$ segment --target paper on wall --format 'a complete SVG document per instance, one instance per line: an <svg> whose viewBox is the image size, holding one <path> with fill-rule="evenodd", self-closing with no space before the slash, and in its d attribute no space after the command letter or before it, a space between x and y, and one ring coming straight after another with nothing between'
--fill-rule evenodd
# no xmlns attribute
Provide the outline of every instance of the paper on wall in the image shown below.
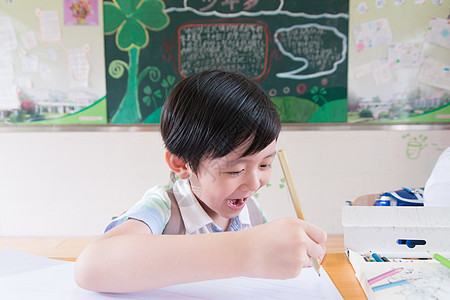
<svg viewBox="0 0 450 300"><path fill-rule="evenodd" d="M419 67L423 59L423 43L390 43L388 50L389 62L392 62L395 67Z"/></svg>
<svg viewBox="0 0 450 300"><path fill-rule="evenodd" d="M12 51L16 49L17 47L17 40L13 25L10 17L6 16L0 16L0 51Z"/></svg>
<svg viewBox="0 0 450 300"><path fill-rule="evenodd" d="M382 8L386 6L387 4L386 0L375 0L375 6L378 8Z"/></svg>
<svg viewBox="0 0 450 300"><path fill-rule="evenodd" d="M40 63L39 66L39 71L40 75L44 82L53 82L54 80L53 72L52 71L48 65L44 63Z"/></svg>
<svg viewBox="0 0 450 300"><path fill-rule="evenodd" d="M42 41L47 42L55 42L61 40L61 35L59 19L58 12L54 11L46 10L48 11L42 11L38 9L36 12L39 18L40 29L41 37Z"/></svg>
<svg viewBox="0 0 450 300"><path fill-rule="evenodd" d="M0 109L9 110L14 109L18 109L20 105L15 84L14 83L14 70L13 61L11 55L5 54L0 56Z"/></svg>
<svg viewBox="0 0 450 300"><path fill-rule="evenodd" d="M70 49L67 51L68 63L68 68L69 76L71 80L71 86L81 86L86 87L88 86L89 64L87 56L87 47L81 47L83 48Z"/></svg>
<svg viewBox="0 0 450 300"><path fill-rule="evenodd" d="M16 78L17 86L21 89L31 89L33 86L31 78L28 76L17 76Z"/></svg>
<svg viewBox="0 0 450 300"><path fill-rule="evenodd" d="M33 30L31 30L27 32L20 35L21 39L25 49L28 50L35 48L38 46L37 40L35 34Z"/></svg>
<svg viewBox="0 0 450 300"><path fill-rule="evenodd" d="M363 14L367 12L368 11L368 7L366 3L367 2L363 2L359 4L358 4L356 8L359 14Z"/></svg>
<svg viewBox="0 0 450 300"><path fill-rule="evenodd" d="M387 19L383 18L380 19L356 25L352 27L353 34L356 48L357 51L361 51L366 49L388 44L392 41L392 33Z"/></svg>
<svg viewBox="0 0 450 300"><path fill-rule="evenodd" d="M377 86L378 86L392 82L393 78L393 76L391 70L391 64L385 59L381 59L372 64L373 71L372 73Z"/></svg>
<svg viewBox="0 0 450 300"><path fill-rule="evenodd" d="M36 72L38 71L39 61L38 56L34 55L25 55L21 57L22 65L22 71L27 73Z"/></svg>
<svg viewBox="0 0 450 300"><path fill-rule="evenodd" d="M420 68L417 76L417 80L425 84L443 89L450 90L450 65L430 57L426 57L423 62Z"/></svg>
<svg viewBox="0 0 450 300"><path fill-rule="evenodd" d="M426 37L425 37L427 42L442 46L450 49L450 25L448 21L444 19L440 18L432 18L429 23L428 29L426 33Z"/></svg>

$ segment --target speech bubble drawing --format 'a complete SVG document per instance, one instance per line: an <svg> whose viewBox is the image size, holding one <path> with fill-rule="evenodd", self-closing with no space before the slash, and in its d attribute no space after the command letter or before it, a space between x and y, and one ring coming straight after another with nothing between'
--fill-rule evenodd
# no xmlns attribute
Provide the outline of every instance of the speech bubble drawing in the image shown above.
<svg viewBox="0 0 450 300"><path fill-rule="evenodd" d="M289 71L278 73L275 75L280 78L288 78L297 80L314 78L334 73L337 69L338 65L346 60L347 46L347 37L335 28L318 24L313 24L309 24L295 25L288 28L281 28L276 31L274 35L275 42L282 53L294 61L303 63L299 68Z"/></svg>

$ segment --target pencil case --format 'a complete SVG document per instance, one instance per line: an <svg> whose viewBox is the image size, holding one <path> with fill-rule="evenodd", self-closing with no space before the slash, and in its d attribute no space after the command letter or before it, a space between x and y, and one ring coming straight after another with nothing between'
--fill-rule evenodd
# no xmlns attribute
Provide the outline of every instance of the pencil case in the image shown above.
<svg viewBox="0 0 450 300"><path fill-rule="evenodd" d="M378 197L374 203L374 206L424 206L423 197L424 188L417 188L409 189L403 187L402 189L390 192L386 192L382 194Z"/></svg>

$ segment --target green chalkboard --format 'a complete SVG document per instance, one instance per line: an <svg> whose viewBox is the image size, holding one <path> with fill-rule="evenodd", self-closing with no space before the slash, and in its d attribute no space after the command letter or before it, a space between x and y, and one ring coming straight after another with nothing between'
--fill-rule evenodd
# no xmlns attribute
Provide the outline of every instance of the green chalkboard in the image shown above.
<svg viewBox="0 0 450 300"><path fill-rule="evenodd" d="M283 123L331 122L346 122L347 108L347 57L348 1L248 1L240 0L182 1L136 0L126 1L104 2L105 36L105 56L107 75L108 116L111 123L158 123L160 109L168 93L181 79L204 69L221 68L243 73L256 82L266 91L279 110Z"/></svg>

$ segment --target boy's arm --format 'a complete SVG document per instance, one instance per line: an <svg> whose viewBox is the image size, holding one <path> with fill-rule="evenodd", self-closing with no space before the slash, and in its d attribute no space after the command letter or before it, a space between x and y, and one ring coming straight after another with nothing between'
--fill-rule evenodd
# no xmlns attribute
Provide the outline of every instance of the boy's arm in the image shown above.
<svg viewBox="0 0 450 300"><path fill-rule="evenodd" d="M318 257L324 254L321 245L326 241L326 234L316 226L296 219L284 219L258 226L245 231L192 235L152 235L146 224L136 220L129 220L109 231L86 248L78 259L75 268L75 280L82 288L102 292L127 292L151 289L182 283L197 281L243 276L269 278L289 278L297 276L302 268L310 264L310 257Z"/></svg>

